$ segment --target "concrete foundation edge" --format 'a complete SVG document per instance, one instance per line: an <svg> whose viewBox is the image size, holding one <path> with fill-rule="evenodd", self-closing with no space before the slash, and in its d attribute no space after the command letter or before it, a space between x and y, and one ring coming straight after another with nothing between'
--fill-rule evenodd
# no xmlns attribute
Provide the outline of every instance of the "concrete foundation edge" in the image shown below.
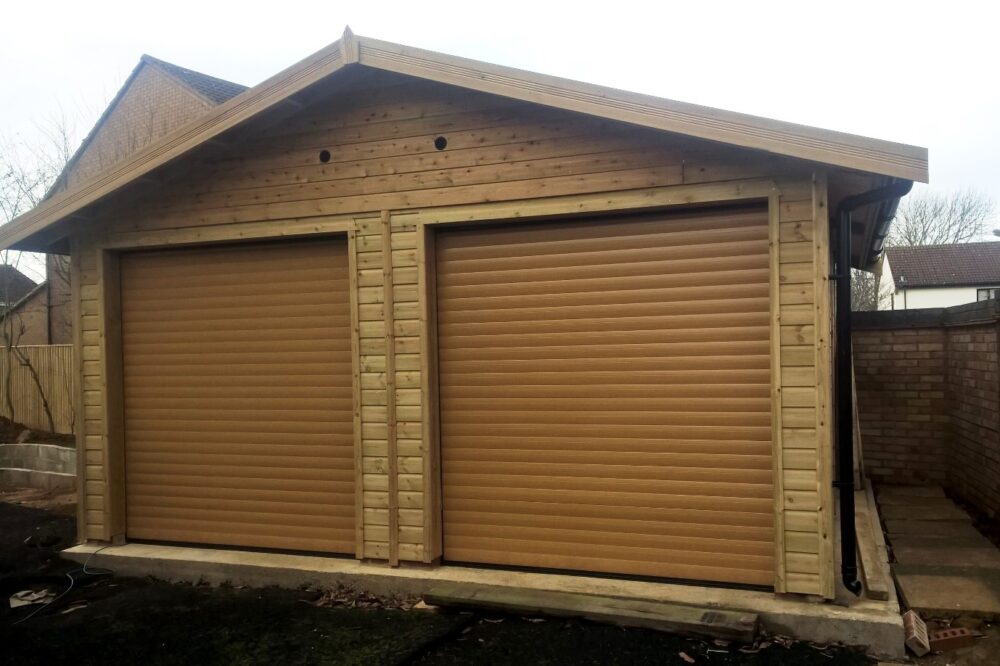
<svg viewBox="0 0 1000 666"><path fill-rule="evenodd" d="M120 575L152 577L168 581L296 588L309 585L330 587L338 584L384 596L423 594L436 583L444 581L479 586L574 592L622 598L757 612L766 631L819 643L838 643L865 648L873 657L897 659L904 656L902 620L896 602L859 601L849 608L796 597L784 597L766 592L599 578L585 576L482 569L454 566L389 568L383 564L359 562L353 559L144 544L129 544L113 547L85 544L63 551L63 556L81 563L110 568Z"/></svg>

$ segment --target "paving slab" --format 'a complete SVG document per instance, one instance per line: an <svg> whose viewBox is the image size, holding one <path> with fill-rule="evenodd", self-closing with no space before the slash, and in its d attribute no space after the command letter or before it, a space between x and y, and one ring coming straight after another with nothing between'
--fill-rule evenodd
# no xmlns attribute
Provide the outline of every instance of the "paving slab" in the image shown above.
<svg viewBox="0 0 1000 666"><path fill-rule="evenodd" d="M973 538L980 534L970 522L961 521L921 520L885 519L886 530L889 536L890 543L894 543L893 538L898 535L916 535L929 537L946 538L966 537Z"/></svg>
<svg viewBox="0 0 1000 666"><path fill-rule="evenodd" d="M1000 571L980 569L972 567L947 567L917 566L897 564L893 568L902 599L907 607L918 610L923 616L949 616L964 614L990 618L1000 617Z"/></svg>
<svg viewBox="0 0 1000 666"><path fill-rule="evenodd" d="M893 548L893 553L897 562L902 565L924 565L967 566L1000 570L1000 552L990 544L985 547L961 547L953 545L949 539L935 539L943 543L944 547L935 548L922 545L901 545L897 543Z"/></svg>
<svg viewBox="0 0 1000 666"><path fill-rule="evenodd" d="M919 535L896 535L892 542L894 548L901 547L918 547L930 550L944 550L952 548L965 549L997 549L985 536L979 534L974 536L960 537L949 539L943 539L935 537L927 537Z"/></svg>
<svg viewBox="0 0 1000 666"><path fill-rule="evenodd" d="M918 507L927 506L932 506L953 505L952 501L946 497L941 497L935 496L931 497L900 494L879 494L878 498L878 502L880 506L884 507L896 505L902 505Z"/></svg>
<svg viewBox="0 0 1000 666"><path fill-rule="evenodd" d="M939 486L878 486L877 495L880 503L884 497L912 497L935 498L946 498L943 488Z"/></svg>
<svg viewBox="0 0 1000 666"><path fill-rule="evenodd" d="M960 521L971 522L971 517L949 500L939 500L933 504L902 504L882 505L880 512L883 518L887 520L893 519L910 520L916 519L938 521Z"/></svg>
<svg viewBox="0 0 1000 666"><path fill-rule="evenodd" d="M951 538L928 537L917 535L895 535L892 539L892 548L896 561L903 565L923 565L970 566L984 568L1000 569L1000 551L985 537L981 535Z"/></svg>

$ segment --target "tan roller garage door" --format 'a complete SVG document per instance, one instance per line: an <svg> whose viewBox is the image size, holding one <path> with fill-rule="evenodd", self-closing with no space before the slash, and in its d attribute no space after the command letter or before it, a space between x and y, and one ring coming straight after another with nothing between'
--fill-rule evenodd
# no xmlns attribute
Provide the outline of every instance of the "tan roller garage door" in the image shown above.
<svg viewBox="0 0 1000 666"><path fill-rule="evenodd" d="M346 242L333 240L227 246L125 254L121 260L126 460L127 534L130 538L346 553L354 551L354 474L349 287Z"/></svg>
<svg viewBox="0 0 1000 666"><path fill-rule="evenodd" d="M762 210L732 209L634 218L495 226L442 232L436 240L443 501L444 555L448 560L766 585L773 585L774 547L771 445L767 213Z"/></svg>

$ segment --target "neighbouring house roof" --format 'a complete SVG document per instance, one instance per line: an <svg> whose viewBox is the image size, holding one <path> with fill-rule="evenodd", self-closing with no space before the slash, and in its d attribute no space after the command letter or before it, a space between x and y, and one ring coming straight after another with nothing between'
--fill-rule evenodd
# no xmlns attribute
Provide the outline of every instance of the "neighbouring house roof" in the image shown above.
<svg viewBox="0 0 1000 666"><path fill-rule="evenodd" d="M893 247L886 250L887 256L896 288L949 287L987 285L1000 285L1000 241L988 242L910 247Z"/></svg>
<svg viewBox="0 0 1000 666"><path fill-rule="evenodd" d="M46 200L65 185L68 174L72 171L125 96L141 72L146 67L154 67L165 73L200 99L206 111L236 96L246 90L246 86L211 76L170 63L148 55L144 54L118 91L64 167L60 175L45 195ZM191 98L191 104L197 105L198 101Z"/></svg>
<svg viewBox="0 0 1000 666"><path fill-rule="evenodd" d="M36 295L47 287L49 281L45 280L35 285L21 297L14 302L0 314L0 319L16 312L32 299Z"/></svg>
<svg viewBox="0 0 1000 666"><path fill-rule="evenodd" d="M354 35L347 29L340 40L222 104L77 186L58 194L0 229L0 247L31 247L25 240L170 162L264 112L284 104L297 104L293 96L346 67L363 66L650 128L887 177L927 182L928 173L926 149L618 90L476 61Z"/></svg>
<svg viewBox="0 0 1000 666"><path fill-rule="evenodd" d="M4 306L16 303L20 301L38 286L34 281L12 266L8 264L0 264L0 301L2 301Z"/></svg>

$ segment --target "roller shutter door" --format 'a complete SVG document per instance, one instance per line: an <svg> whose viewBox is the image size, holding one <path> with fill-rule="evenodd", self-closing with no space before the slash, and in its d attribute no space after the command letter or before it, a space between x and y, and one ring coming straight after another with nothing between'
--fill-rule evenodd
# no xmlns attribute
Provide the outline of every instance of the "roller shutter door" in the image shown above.
<svg viewBox="0 0 1000 666"><path fill-rule="evenodd" d="M236 245L125 254L120 263L123 334L127 536L138 539L345 553L354 553L354 475L350 306L346 241L332 240Z"/></svg>
<svg viewBox="0 0 1000 666"><path fill-rule="evenodd" d="M762 585L774 584L774 550L769 337L769 269L767 213L746 208L560 223L510 224L442 232L436 240L444 556L451 561L484 563Z"/></svg>

